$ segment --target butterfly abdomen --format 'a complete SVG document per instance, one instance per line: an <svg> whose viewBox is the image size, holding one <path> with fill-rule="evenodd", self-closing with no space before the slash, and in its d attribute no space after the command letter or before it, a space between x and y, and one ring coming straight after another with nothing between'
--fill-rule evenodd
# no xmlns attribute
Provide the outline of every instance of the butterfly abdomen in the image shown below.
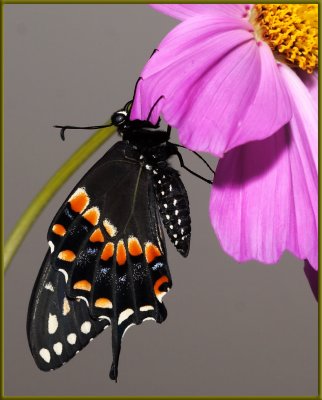
<svg viewBox="0 0 322 400"><path fill-rule="evenodd" d="M190 246L191 226L189 203L187 193L177 171L169 167L165 168L159 169L154 169L153 174L153 181L155 193L161 217L170 239L179 252L185 257L188 255Z"/></svg>

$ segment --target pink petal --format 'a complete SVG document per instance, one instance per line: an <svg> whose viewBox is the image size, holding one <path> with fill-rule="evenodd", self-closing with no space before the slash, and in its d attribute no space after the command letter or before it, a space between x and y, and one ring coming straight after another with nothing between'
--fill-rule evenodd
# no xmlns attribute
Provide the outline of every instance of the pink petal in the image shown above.
<svg viewBox="0 0 322 400"><path fill-rule="evenodd" d="M255 259L267 263L275 263L286 249L301 259L307 259L314 269L318 269L318 187L317 164L317 113L309 91L293 71L285 66L281 66L281 72L293 101L294 116L290 122L278 132L265 140L246 144L229 152L218 164L210 202L210 214L214 230L224 250L240 262Z"/></svg>
<svg viewBox="0 0 322 400"><path fill-rule="evenodd" d="M199 15L231 16L235 17L240 18L244 17L245 15L252 6L248 4L151 4L150 6L157 11L177 19L182 20Z"/></svg>
<svg viewBox="0 0 322 400"><path fill-rule="evenodd" d="M139 83L131 115L131 119L146 119L153 105L163 96L162 105L158 109L163 115L167 123L178 129L181 143L193 150L210 152L220 156L232 148L249 141L263 139L276 131L291 118L291 108L287 92L274 58L268 46L264 43L256 44L250 24L245 20L239 20L235 18L203 16L191 18L183 22L167 35L160 45L158 50L146 65L141 75L143 79ZM159 115L154 112L155 123Z"/></svg>

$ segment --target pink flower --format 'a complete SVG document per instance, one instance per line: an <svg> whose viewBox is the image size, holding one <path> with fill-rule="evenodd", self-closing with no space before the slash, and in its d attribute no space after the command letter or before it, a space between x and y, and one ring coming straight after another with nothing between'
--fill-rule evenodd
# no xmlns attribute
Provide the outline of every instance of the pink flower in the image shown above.
<svg viewBox="0 0 322 400"><path fill-rule="evenodd" d="M264 5L212 4L178 5L152 5L157 10L183 21L165 37L143 70L137 88L131 115L131 119L149 119L155 123L161 113L167 123L178 129L180 142L192 150L209 152L222 158L217 166L210 202L210 215L213 227L224 250L239 262L255 259L265 263L276 263L286 249L301 259L307 259L314 269L318 269L318 202L317 155L318 141L317 102L317 5Z"/></svg>

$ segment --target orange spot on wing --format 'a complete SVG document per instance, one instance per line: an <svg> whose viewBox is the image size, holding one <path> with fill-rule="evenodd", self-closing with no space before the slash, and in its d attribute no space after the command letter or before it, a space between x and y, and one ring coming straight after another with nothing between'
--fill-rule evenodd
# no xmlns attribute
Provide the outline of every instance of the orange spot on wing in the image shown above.
<svg viewBox="0 0 322 400"><path fill-rule="evenodd" d="M64 226L60 224L55 224L54 226L53 224L52 230L54 233L60 236L64 236L66 234L66 230Z"/></svg>
<svg viewBox="0 0 322 400"><path fill-rule="evenodd" d="M101 230L99 228L95 230L92 234L89 239L92 242L104 242L104 237Z"/></svg>
<svg viewBox="0 0 322 400"><path fill-rule="evenodd" d="M165 292L161 292L159 289L162 284L166 282L170 282L169 281L168 277L164 275L165 276L163 276L156 281L154 285L154 291L157 297L162 293L164 293Z"/></svg>
<svg viewBox="0 0 322 400"><path fill-rule="evenodd" d="M76 282L73 286L74 289L85 290L85 291L89 291L91 290L91 286L90 282L89 282L86 280L83 280Z"/></svg>
<svg viewBox="0 0 322 400"><path fill-rule="evenodd" d="M161 256L161 252L160 252L159 248L150 242L147 242L145 246L145 256L147 263L149 263L153 262L156 257Z"/></svg>
<svg viewBox="0 0 322 400"><path fill-rule="evenodd" d="M84 211L88 205L90 200L84 188L78 188L70 198L69 200L68 200L73 211L80 213Z"/></svg>
<svg viewBox="0 0 322 400"><path fill-rule="evenodd" d="M58 254L58 258L64 261L71 262L73 262L75 260L76 256L74 252L70 250L63 250Z"/></svg>
<svg viewBox="0 0 322 400"><path fill-rule="evenodd" d="M83 217L93 225L96 226L98 222L100 217L100 213L98 207L92 207L83 214Z"/></svg>
<svg viewBox="0 0 322 400"><path fill-rule="evenodd" d="M116 258L117 262L120 266L125 264L126 260L126 251L123 240L120 240L117 245Z"/></svg>
<svg viewBox="0 0 322 400"><path fill-rule="evenodd" d="M95 306L99 308L107 308L112 309L112 302L107 298L98 298L95 302Z"/></svg>
<svg viewBox="0 0 322 400"><path fill-rule="evenodd" d="M131 256L138 256L142 254L143 253L142 248L140 244L138 239L135 237L130 237L128 240L128 249Z"/></svg>
<svg viewBox="0 0 322 400"><path fill-rule="evenodd" d="M114 252L114 244L112 242L108 242L105 246L103 250L101 256L101 258L103 261L107 261L113 256Z"/></svg>
<svg viewBox="0 0 322 400"><path fill-rule="evenodd" d="M112 237L116 236L117 232L117 228L108 220L106 218L103 222L103 225L107 233Z"/></svg>

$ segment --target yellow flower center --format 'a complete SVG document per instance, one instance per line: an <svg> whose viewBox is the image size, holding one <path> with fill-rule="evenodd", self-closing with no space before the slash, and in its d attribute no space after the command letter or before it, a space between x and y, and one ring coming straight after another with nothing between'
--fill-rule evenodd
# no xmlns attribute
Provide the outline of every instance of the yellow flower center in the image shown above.
<svg viewBox="0 0 322 400"><path fill-rule="evenodd" d="M257 39L262 40L269 44L277 59L281 61L310 73L318 66L318 4L255 4L251 12L250 21L255 29L255 35Z"/></svg>

